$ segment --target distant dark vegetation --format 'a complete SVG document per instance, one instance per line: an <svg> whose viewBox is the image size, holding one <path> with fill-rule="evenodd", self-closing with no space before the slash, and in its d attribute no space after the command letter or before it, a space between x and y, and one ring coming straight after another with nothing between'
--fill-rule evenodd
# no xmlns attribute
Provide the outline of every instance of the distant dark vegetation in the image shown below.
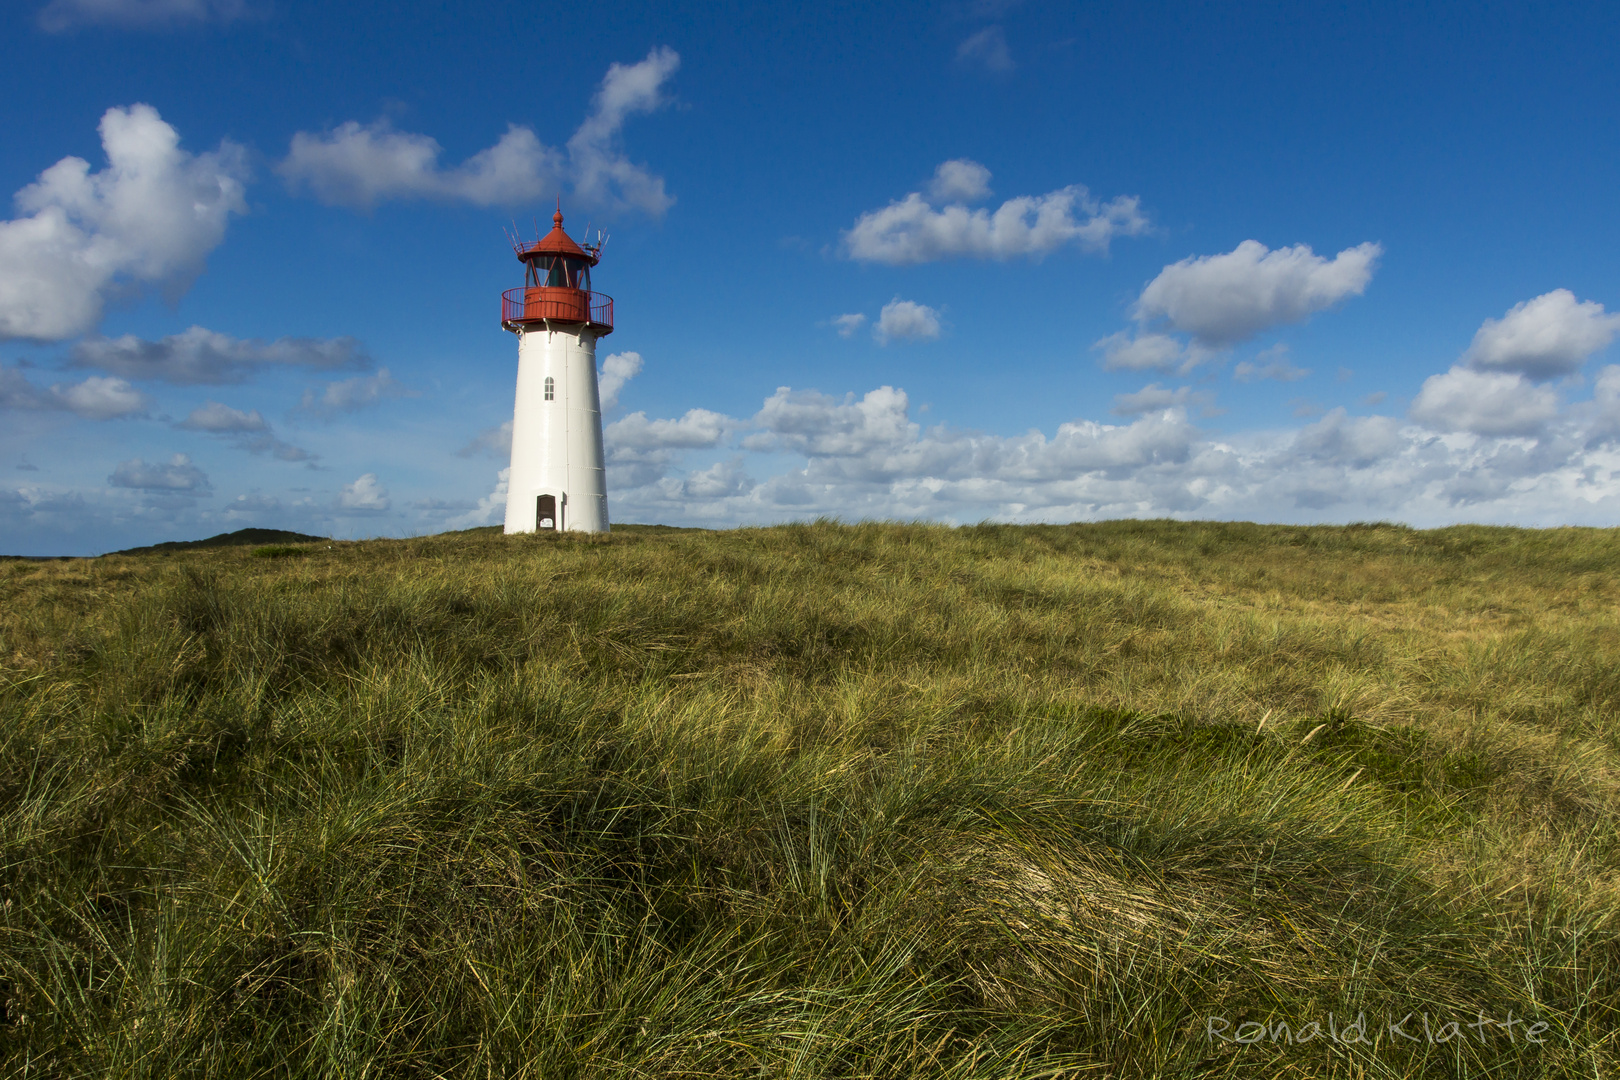
<svg viewBox="0 0 1620 1080"><path fill-rule="evenodd" d="M801 525L713 532L624 527L605 537L472 533L352 543L261 530L90 561L0 564L0 1076L660 1077L1615 1077L1620 1060L1620 531L1116 522L1070 526ZM1360 1014L1372 1045L1332 1040Z"/></svg>
<svg viewBox="0 0 1620 1080"><path fill-rule="evenodd" d="M277 529L246 528L229 533L220 534L206 539L191 541L172 541L109 553L116 555L169 554L190 550L211 548L277 544L298 544L318 542L327 542L328 538Z"/></svg>

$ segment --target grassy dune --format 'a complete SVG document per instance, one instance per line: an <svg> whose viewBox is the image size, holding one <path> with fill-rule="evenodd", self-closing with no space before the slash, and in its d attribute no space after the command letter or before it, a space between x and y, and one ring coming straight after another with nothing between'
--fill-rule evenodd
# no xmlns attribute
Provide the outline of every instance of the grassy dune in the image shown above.
<svg viewBox="0 0 1620 1080"><path fill-rule="evenodd" d="M419 539L0 565L0 1067L6 1076L655 1077L1059 1076L1611 1077L1620 1064L1620 531L1120 523L1061 527L796 526L711 533L622 528L603 540L466 533Z"/></svg>

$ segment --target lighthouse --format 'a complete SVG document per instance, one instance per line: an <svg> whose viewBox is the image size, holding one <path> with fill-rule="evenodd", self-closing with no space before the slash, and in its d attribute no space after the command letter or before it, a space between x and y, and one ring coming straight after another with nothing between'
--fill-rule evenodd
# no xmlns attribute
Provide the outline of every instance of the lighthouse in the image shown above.
<svg viewBox="0 0 1620 1080"><path fill-rule="evenodd" d="M514 243L514 250L525 267L525 284L502 295L502 327L518 337L518 364L504 533L509 534L548 530L597 533L609 530L600 406L595 353L597 340L613 330L613 298L591 290L591 270L599 261L600 245L581 247L566 234L559 205L552 231L532 244Z"/></svg>

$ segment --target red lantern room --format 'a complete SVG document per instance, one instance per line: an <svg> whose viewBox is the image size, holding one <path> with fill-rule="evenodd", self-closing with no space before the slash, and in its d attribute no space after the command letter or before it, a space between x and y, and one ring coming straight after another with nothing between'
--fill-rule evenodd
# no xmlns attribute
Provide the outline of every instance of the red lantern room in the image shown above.
<svg viewBox="0 0 1620 1080"><path fill-rule="evenodd" d="M554 229L531 245L514 244L515 253L525 267L525 286L504 292L502 298L502 325L509 330L527 324L554 322L585 325L601 337L613 330L613 299L609 296L591 291L591 270L599 261L600 245L582 247L574 242L562 228L563 215L559 208L553 217Z"/></svg>

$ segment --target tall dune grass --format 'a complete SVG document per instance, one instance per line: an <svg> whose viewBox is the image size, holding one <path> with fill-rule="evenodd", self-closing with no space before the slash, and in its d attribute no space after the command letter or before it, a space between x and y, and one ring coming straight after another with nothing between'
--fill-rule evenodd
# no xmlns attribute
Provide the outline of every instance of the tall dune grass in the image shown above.
<svg viewBox="0 0 1620 1080"><path fill-rule="evenodd" d="M1620 1069L1620 532L1606 530L1327 528L1124 522L1061 527L829 524L703 533L621 528L605 539L465 533L418 539L0 566L0 1066L8 1076L1007 1077L1079 1076L1606 1077Z"/></svg>

